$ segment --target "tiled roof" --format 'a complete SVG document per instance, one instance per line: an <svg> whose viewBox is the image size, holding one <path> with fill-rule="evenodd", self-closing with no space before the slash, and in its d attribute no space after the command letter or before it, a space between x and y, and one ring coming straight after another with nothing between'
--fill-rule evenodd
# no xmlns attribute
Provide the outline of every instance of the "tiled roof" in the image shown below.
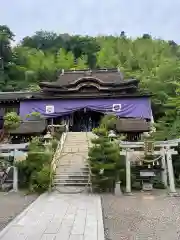
<svg viewBox="0 0 180 240"><path fill-rule="evenodd" d="M18 100L25 99L29 99L36 95L39 95L39 93L36 94L36 93L24 91L21 91L17 92L0 92L0 100Z"/></svg>
<svg viewBox="0 0 180 240"><path fill-rule="evenodd" d="M25 121L20 124L19 128L15 129L17 130L13 130L9 133L14 134L30 134L41 133L45 131L46 127L46 121L44 120L40 120L38 121Z"/></svg>
<svg viewBox="0 0 180 240"><path fill-rule="evenodd" d="M74 83L80 79L98 79L103 84L108 84L112 85L112 84L116 85L121 84L127 84L127 81L131 82L133 81L137 83L139 81L135 79L125 80L124 79L122 73L116 69L101 69L97 70L86 70L68 71L62 72L59 76L58 80L55 82L44 82L40 83L41 88L42 87L45 85L54 86L65 87L69 85Z"/></svg>

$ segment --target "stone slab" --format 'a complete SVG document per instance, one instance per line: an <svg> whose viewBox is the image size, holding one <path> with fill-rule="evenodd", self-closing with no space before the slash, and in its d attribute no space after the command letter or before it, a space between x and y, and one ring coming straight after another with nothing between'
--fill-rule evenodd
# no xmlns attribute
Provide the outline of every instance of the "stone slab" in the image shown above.
<svg viewBox="0 0 180 240"><path fill-rule="evenodd" d="M52 240L56 239L71 240L86 240L90 239L97 240L104 240L104 231L102 213L101 203L100 196L95 195L79 194L62 194L55 192L50 194L47 193L42 195L26 209L16 218L4 229L0 233L0 240L7 240L11 239L16 240Z"/></svg>

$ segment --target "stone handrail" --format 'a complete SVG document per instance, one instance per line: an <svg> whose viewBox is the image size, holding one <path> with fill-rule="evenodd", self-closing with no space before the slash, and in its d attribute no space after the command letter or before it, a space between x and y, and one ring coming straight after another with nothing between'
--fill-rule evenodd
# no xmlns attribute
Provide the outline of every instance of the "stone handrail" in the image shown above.
<svg viewBox="0 0 180 240"><path fill-rule="evenodd" d="M49 190L51 191L53 180L53 175L56 169L58 161L59 161L64 145L67 135L68 130L68 126L66 126L66 131L62 133L62 134L57 147L54 155L50 165L50 181Z"/></svg>
<svg viewBox="0 0 180 240"><path fill-rule="evenodd" d="M87 159L87 163L89 171L88 184L89 186L90 184L90 188L92 194L92 182L91 184L92 174L91 168L88 157ZM90 139L88 137L87 130L86 132L86 138L88 145L88 151L89 153L90 145L89 143Z"/></svg>

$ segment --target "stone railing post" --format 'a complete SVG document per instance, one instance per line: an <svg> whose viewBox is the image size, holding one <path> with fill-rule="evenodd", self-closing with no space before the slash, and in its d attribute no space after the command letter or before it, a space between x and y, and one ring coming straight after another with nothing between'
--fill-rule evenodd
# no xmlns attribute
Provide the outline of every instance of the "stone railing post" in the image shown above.
<svg viewBox="0 0 180 240"><path fill-rule="evenodd" d="M13 155L13 190L14 192L18 192L18 169L15 165L16 161L16 154L17 150L15 149L14 148Z"/></svg>
<svg viewBox="0 0 180 240"><path fill-rule="evenodd" d="M131 153L130 149L126 149L126 194L129 194L127 195L131 194L131 163L130 161Z"/></svg>
<svg viewBox="0 0 180 240"><path fill-rule="evenodd" d="M13 166L13 191L16 192L18 191L18 171L17 167Z"/></svg>
<svg viewBox="0 0 180 240"><path fill-rule="evenodd" d="M167 161L168 173L169 179L170 191L170 195L176 195L177 193L175 187L174 174L172 162L172 152L171 152L172 150L168 147L166 147L166 153Z"/></svg>
<svg viewBox="0 0 180 240"><path fill-rule="evenodd" d="M161 174L162 182L163 182L165 187L169 186L168 185L167 178L167 172L166 157L166 151L164 147L163 146L160 150L160 152L162 159L161 157L162 163L162 168L164 169Z"/></svg>

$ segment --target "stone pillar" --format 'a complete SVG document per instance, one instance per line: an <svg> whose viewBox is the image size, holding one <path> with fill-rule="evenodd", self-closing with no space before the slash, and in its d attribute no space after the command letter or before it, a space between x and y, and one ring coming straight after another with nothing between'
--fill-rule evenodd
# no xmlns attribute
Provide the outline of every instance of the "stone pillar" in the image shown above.
<svg viewBox="0 0 180 240"><path fill-rule="evenodd" d="M127 194L131 194L131 170L130 155L131 153L129 149L127 149L126 152L126 192Z"/></svg>
<svg viewBox="0 0 180 240"><path fill-rule="evenodd" d="M166 150L167 162L168 172L169 180L170 190L170 194L175 195L173 194L177 194L176 192L174 178L174 174L172 162L172 156L171 149L168 147Z"/></svg>
<svg viewBox="0 0 180 240"><path fill-rule="evenodd" d="M18 171L17 167L13 166L13 191L16 192L18 191Z"/></svg>
<svg viewBox="0 0 180 240"><path fill-rule="evenodd" d="M166 159L164 146L162 149L161 147L160 153L162 157L161 159L162 163L162 168L164 169L161 174L161 176L162 182L163 182L165 187L169 186L168 185L167 180L167 172Z"/></svg>
<svg viewBox="0 0 180 240"><path fill-rule="evenodd" d="M119 182L116 182L115 187L115 191L114 189L115 196L122 196L121 188L120 184L121 184L120 180Z"/></svg>

